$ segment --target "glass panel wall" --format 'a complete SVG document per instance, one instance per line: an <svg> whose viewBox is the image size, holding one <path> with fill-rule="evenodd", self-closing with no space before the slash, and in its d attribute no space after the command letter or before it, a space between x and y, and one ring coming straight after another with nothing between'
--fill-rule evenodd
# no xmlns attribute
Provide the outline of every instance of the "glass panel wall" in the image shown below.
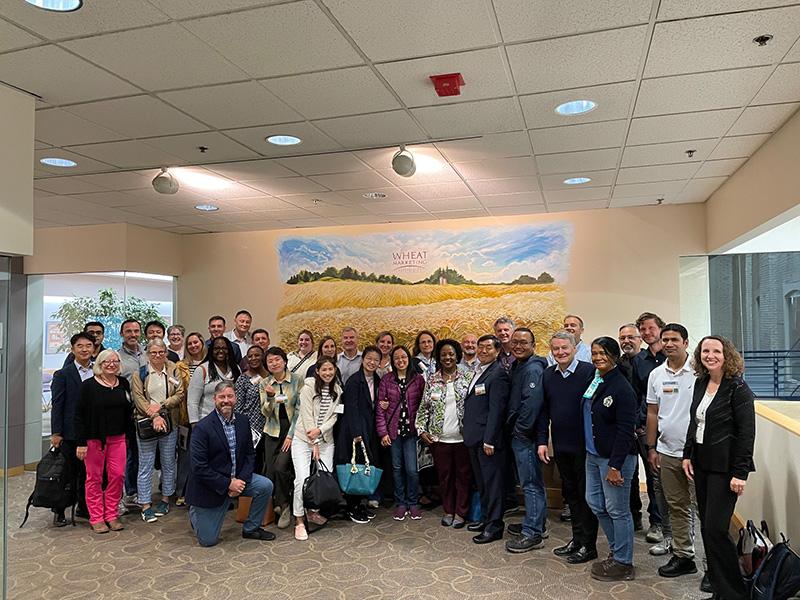
<svg viewBox="0 0 800 600"><path fill-rule="evenodd" d="M8 422L7 395L8 351L7 353L8 311L10 287L9 257L0 256L0 420L0 458L0 483L2 487L0 498L0 558L0 597L5 598L7 589L6 574L6 559L7 537L6 528L7 506L7 486L6 475L8 470L7 451L7 426Z"/></svg>

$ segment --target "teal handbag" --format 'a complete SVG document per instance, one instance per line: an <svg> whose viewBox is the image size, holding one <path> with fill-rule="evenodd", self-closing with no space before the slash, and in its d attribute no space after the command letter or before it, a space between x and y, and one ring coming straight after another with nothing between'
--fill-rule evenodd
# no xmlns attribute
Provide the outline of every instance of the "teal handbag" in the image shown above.
<svg viewBox="0 0 800 600"><path fill-rule="evenodd" d="M380 468L370 465L368 454L364 442L359 442L364 456L364 464L356 464L357 444L353 441L351 463L337 465L336 470L339 486L343 493L355 496L368 496L374 493L378 486L383 472Z"/></svg>

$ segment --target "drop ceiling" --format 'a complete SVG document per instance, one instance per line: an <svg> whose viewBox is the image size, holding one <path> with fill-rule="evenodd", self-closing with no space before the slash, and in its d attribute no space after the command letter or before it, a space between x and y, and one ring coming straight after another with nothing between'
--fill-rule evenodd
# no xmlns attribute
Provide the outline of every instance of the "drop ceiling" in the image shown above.
<svg viewBox="0 0 800 600"><path fill-rule="evenodd" d="M0 81L37 95L35 171L35 227L124 222L180 233L230 231L510 215L643 205L703 202L800 107L800 2L773 0L404 0L85 0L83 9L70 14L48 14L20 0L6 0L0 12ZM174 197L156 194L149 182L163 165L225 177L228 186L215 192L184 185ZM392 146L406 144L440 168L403 179L390 170ZM437 98L428 75L459 71L467 82L459 97ZM599 107L582 116L562 117L552 109L571 99L593 99ZM303 144L284 148L268 145L264 137L278 133L297 135ZM39 164L44 156L68 157L79 164L68 171ZM567 187L564 178L591 177L588 184ZM194 205L213 202L221 210L202 214ZM765 47L751 41L762 33L774 36ZM385 195L377 200L363 197L369 191Z"/></svg>

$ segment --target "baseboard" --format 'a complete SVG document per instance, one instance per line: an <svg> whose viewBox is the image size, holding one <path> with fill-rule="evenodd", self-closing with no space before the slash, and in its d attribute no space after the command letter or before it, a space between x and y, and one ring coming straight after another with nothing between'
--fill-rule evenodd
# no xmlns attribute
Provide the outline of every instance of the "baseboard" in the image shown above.
<svg viewBox="0 0 800 600"><path fill-rule="evenodd" d="M0 477L10 477L20 475L24 473L25 469L24 465L17 466L11 467L7 469L0 469Z"/></svg>
<svg viewBox="0 0 800 600"><path fill-rule="evenodd" d="M38 461L30 463L26 463L24 466L24 470L32 472L36 471L36 469L39 463L39 461Z"/></svg>

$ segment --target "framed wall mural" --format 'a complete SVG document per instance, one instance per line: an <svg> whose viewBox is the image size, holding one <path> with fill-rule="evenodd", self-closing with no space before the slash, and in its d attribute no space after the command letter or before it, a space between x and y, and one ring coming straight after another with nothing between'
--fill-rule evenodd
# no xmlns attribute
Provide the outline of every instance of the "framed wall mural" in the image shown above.
<svg viewBox="0 0 800 600"><path fill-rule="evenodd" d="M545 350L550 333L559 328L565 311L564 285L568 276L572 226L564 221L543 224L501 228L479 227L455 230L427 230L356 235L291 236L278 239L279 272L283 281L283 293L278 315L278 339L285 348L294 349L298 332L303 329L310 329L316 338L327 333L338 338L343 326L354 326L359 332L362 345L371 342L380 331L391 330L398 343L411 344L419 329L430 329L439 337L459 338L468 333L481 334L492 331L493 321L500 316L509 316L519 325L528 326L536 333L538 350Z"/></svg>

